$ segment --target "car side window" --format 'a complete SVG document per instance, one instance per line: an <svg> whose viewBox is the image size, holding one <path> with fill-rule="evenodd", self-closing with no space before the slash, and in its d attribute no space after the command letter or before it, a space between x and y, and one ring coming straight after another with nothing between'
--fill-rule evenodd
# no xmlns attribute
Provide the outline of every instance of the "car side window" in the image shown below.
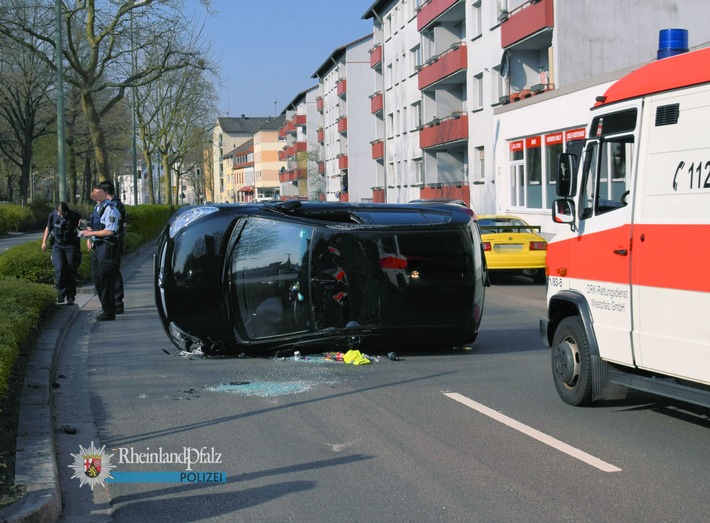
<svg viewBox="0 0 710 523"><path fill-rule="evenodd" d="M232 300L238 310L235 315L239 318L249 338L261 338L306 330L306 326L296 324L293 308L295 300L299 298L297 288L300 279L304 279L302 272L308 270L308 256L313 228L295 224L262 218L251 218L246 224L232 253L230 281L234 290Z"/></svg>

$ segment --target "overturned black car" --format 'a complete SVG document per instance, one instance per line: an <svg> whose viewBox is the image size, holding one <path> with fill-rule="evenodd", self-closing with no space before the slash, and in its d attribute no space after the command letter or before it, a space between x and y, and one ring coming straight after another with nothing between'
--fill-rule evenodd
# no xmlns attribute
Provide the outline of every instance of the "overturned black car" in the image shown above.
<svg viewBox="0 0 710 523"><path fill-rule="evenodd" d="M292 201L204 206L183 208L170 219L158 241L154 267L155 298L161 319L170 340L181 350L192 351L199 348L206 354L233 351L253 353L290 348L322 350L356 345L365 348L408 346L440 348L470 344L475 340L480 325L487 279L479 232L474 212L464 206L444 203L418 204L354 204Z"/></svg>

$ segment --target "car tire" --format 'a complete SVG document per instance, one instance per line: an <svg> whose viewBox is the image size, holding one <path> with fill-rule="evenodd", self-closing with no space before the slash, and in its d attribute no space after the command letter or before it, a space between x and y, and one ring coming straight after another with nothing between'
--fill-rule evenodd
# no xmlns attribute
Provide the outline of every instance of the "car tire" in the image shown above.
<svg viewBox="0 0 710 523"><path fill-rule="evenodd" d="M562 320L556 329L552 344L551 359L553 379L558 394L562 400L571 405L578 406L589 405L592 401L592 383L591 348L581 318L573 315Z"/></svg>

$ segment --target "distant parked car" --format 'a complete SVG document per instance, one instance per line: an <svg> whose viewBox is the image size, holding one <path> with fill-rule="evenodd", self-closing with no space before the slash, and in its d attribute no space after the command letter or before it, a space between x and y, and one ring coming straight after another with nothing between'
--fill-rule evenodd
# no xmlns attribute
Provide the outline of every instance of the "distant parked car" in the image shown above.
<svg viewBox="0 0 710 523"><path fill-rule="evenodd" d="M547 242L544 237L539 235L540 226L531 226L517 216L507 215L479 215L478 220L481 232L487 267L491 273L510 271L520 272L532 278L535 283L545 283L545 269Z"/></svg>
<svg viewBox="0 0 710 523"><path fill-rule="evenodd" d="M289 201L280 202L203 206L182 209L173 216L160 236L155 257L155 297L160 317L170 340L181 350L201 349L205 353L236 351L263 351L294 347L346 347L357 341L362 348L404 346L448 347L472 344L478 333L484 302L484 285L487 281L478 227L473 212L463 206L444 204L368 204Z"/></svg>

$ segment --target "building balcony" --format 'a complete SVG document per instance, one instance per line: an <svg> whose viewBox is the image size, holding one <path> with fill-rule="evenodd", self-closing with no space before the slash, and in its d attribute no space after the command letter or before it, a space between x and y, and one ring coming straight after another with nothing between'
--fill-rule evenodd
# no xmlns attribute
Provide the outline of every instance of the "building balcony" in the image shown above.
<svg viewBox="0 0 710 523"><path fill-rule="evenodd" d="M285 149L283 150L278 151L278 160L281 161L286 161L287 159L287 152Z"/></svg>
<svg viewBox="0 0 710 523"><path fill-rule="evenodd" d="M345 78L341 78L341 79L337 81L336 86L337 95L340 97L344 97L346 95L347 91L347 81Z"/></svg>
<svg viewBox="0 0 710 523"><path fill-rule="evenodd" d="M383 53L383 49L381 44L378 44L369 51L370 55L370 64L371 68L375 68L381 65Z"/></svg>
<svg viewBox="0 0 710 523"><path fill-rule="evenodd" d="M457 73L462 73L460 82L465 82L465 72L467 68L467 54L465 44L459 43L455 43L452 47L436 57L431 57L418 73L418 86L421 91L436 84L445 79L449 80L453 80L452 75L457 75Z"/></svg>
<svg viewBox="0 0 710 523"><path fill-rule="evenodd" d="M317 162L318 174L324 175L325 173L325 162L321 161L319 161Z"/></svg>
<svg viewBox="0 0 710 523"><path fill-rule="evenodd" d="M371 142L372 150L372 159L382 159L384 156L384 141L381 139Z"/></svg>
<svg viewBox="0 0 710 523"><path fill-rule="evenodd" d="M551 44L552 34L554 26L554 0L532 0L510 13L503 13L504 18L501 24L501 48L506 49L513 47L522 50L535 50L548 48Z"/></svg>
<svg viewBox="0 0 710 523"><path fill-rule="evenodd" d="M419 32L436 21L440 22L463 21L465 18L465 2L462 0L429 0L422 3L417 14L417 28Z"/></svg>
<svg viewBox="0 0 710 523"><path fill-rule="evenodd" d="M285 183L298 180L298 169L292 169L284 171L279 174L279 182Z"/></svg>
<svg viewBox="0 0 710 523"><path fill-rule="evenodd" d="M304 114L295 114L291 119L290 121L294 129L294 132L297 126L305 126L306 124L306 115Z"/></svg>
<svg viewBox="0 0 710 523"><path fill-rule="evenodd" d="M324 142L324 130L323 128L319 128L318 130L317 128L317 142L323 144Z"/></svg>
<svg viewBox="0 0 710 523"><path fill-rule="evenodd" d="M338 168L341 170L347 170L348 168L348 155L343 153L338 155Z"/></svg>
<svg viewBox="0 0 710 523"><path fill-rule="evenodd" d="M384 94L380 91L370 96L371 106L371 114L377 114L383 111L384 103Z"/></svg>
<svg viewBox="0 0 710 523"><path fill-rule="evenodd" d="M338 132L342 134L346 134L347 132L347 117L343 116L337 120L337 128Z"/></svg>
<svg viewBox="0 0 710 523"><path fill-rule="evenodd" d="M420 148L423 149L431 148L460 141L468 140L468 118L465 113L460 115L453 115L444 119L436 119L422 127L419 132Z"/></svg>
<svg viewBox="0 0 710 523"><path fill-rule="evenodd" d="M323 97L322 96L318 96L317 98L316 96L316 107L318 112L322 112L324 107Z"/></svg>
<svg viewBox="0 0 710 523"><path fill-rule="evenodd" d="M384 188L373 188L372 191L372 197L373 203L385 203L385 192Z"/></svg>
<svg viewBox="0 0 710 523"><path fill-rule="evenodd" d="M294 154L296 153L307 152L307 145L308 145L306 141L297 141L299 142L294 142L293 146L294 148Z"/></svg>

